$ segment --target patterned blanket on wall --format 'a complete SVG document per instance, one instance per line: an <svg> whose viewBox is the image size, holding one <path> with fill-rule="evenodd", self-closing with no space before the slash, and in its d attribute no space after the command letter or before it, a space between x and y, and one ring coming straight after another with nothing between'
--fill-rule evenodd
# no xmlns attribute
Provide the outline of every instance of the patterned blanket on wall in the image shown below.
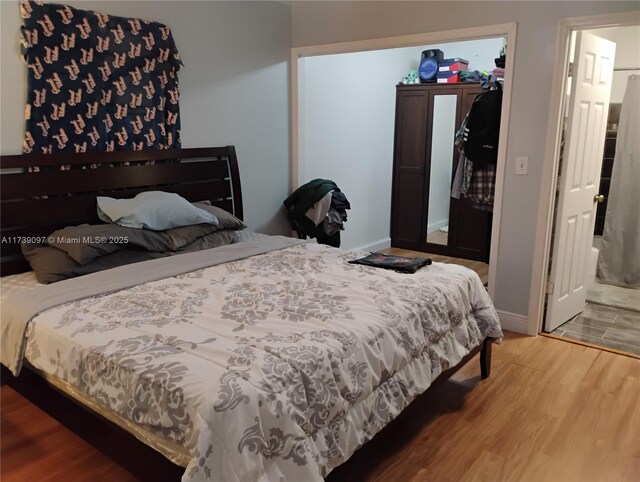
<svg viewBox="0 0 640 482"><path fill-rule="evenodd" d="M22 0L20 4L23 55L28 67L28 88L25 114L26 126L23 151L46 153L65 151L71 152L163 149L180 147L180 133L178 71L182 64L169 28L159 23L145 20L112 16L62 5Z"/></svg>

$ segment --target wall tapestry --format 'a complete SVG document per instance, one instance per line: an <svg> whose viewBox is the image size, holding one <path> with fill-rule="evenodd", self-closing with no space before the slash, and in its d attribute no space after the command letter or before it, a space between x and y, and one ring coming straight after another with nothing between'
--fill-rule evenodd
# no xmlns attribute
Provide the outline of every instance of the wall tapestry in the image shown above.
<svg viewBox="0 0 640 482"><path fill-rule="evenodd" d="M180 133L178 71L182 64L169 28L159 23L145 20L112 16L62 5L21 0L20 7L22 19L22 51L28 67L28 86L25 116L26 127L23 151L41 153L163 149L180 147Z"/></svg>

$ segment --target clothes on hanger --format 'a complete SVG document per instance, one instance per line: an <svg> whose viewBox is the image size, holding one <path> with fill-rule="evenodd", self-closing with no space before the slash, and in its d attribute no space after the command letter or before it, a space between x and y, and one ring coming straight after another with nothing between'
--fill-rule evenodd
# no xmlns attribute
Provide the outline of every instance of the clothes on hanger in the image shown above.
<svg viewBox="0 0 640 482"><path fill-rule="evenodd" d="M495 196L496 164L490 164L480 169L473 170L468 189L464 195L473 202L475 208L479 210L488 211L492 212Z"/></svg>
<svg viewBox="0 0 640 482"><path fill-rule="evenodd" d="M458 199L467 192L473 171L473 167L471 161L464 155L464 131L469 117L467 113L460 127L456 133L454 139L454 143L459 155L459 159L452 187L451 197Z"/></svg>
<svg viewBox="0 0 640 482"><path fill-rule="evenodd" d="M471 200L475 209L492 212L495 196L496 162L488 162L483 158L478 160L483 162L475 162L466 155L464 147L469 131L470 109L455 136L455 144L460 155L451 191L451 197L458 199L462 197ZM487 76L485 89L489 90L491 86L495 86L497 90L502 91L502 86L498 79L492 76ZM477 100L485 93L481 93L476 99Z"/></svg>

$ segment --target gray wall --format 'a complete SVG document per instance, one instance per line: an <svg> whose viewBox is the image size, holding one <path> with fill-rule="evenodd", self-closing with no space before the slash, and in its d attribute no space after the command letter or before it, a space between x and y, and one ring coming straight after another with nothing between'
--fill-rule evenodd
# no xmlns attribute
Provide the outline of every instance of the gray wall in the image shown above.
<svg viewBox="0 0 640 482"><path fill-rule="evenodd" d="M293 6L293 46L301 46L430 32L511 22L518 22L509 133L507 144L507 169L505 180L500 233L501 248L498 255L495 304L498 309L518 314L528 314L529 296L543 158L545 145L558 22L561 18L629 11L640 21L638 2L482 2L296 2ZM529 176L516 176L514 172L515 157L519 155L529 155Z"/></svg>
<svg viewBox="0 0 640 482"><path fill-rule="evenodd" d="M243 188L246 220L251 229L268 233L287 233L288 225L279 207L289 191L289 96L288 65L291 37L291 9L289 5L277 2L224 2L66 1L71 6L122 16L147 18L164 23L170 27L185 65L180 72L182 131L183 147L203 147L233 144L237 148ZM17 2L3 0L0 4L2 69L0 80L1 121L0 148L2 154L20 154L24 132L24 105L26 97L26 68L19 54L18 31L21 20Z"/></svg>

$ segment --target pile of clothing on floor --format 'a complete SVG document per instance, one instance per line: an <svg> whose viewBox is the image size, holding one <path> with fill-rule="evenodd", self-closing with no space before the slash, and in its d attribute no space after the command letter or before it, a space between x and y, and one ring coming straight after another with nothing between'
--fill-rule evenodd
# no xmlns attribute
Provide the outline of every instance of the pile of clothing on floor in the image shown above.
<svg viewBox="0 0 640 482"><path fill-rule="evenodd" d="M284 204L291 227L295 230L300 238L316 238L319 243L336 247L340 247L340 231L344 229L344 224L347 219L346 210L350 209L350 203L334 181L323 179L315 179L300 187L285 200Z"/></svg>

